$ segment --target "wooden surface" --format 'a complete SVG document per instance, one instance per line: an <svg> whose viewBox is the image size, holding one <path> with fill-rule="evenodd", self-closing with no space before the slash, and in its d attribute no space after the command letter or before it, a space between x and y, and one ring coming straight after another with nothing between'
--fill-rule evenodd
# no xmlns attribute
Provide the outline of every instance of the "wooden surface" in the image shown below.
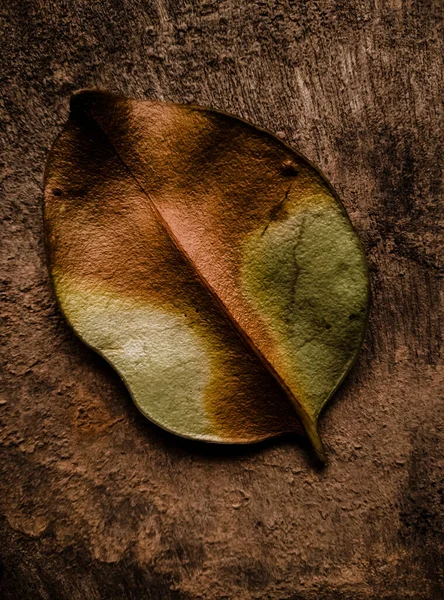
<svg viewBox="0 0 444 600"><path fill-rule="evenodd" d="M441 104L442 9L440 0L284 1L272 0L32 1L2 2L1 140L2 148L2 333L4 338L1 397L0 596L6 600L184 599L439 599L442 582L442 420L443 371L440 365L440 220ZM182 442L143 420L113 371L73 336L58 310L48 281L42 238L42 176L48 149L67 117L69 95L78 88L97 86L127 95L198 104L231 112L279 135L321 168L338 191L364 243L371 269L373 300L370 329L357 364L321 420L321 430L330 455L330 466L320 471L312 461L310 449L295 438L244 449L211 447Z"/></svg>

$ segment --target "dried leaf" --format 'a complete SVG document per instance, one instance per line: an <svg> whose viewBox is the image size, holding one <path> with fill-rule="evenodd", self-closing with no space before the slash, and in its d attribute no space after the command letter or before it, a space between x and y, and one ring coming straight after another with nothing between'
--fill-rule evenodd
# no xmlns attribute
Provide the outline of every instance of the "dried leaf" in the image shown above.
<svg viewBox="0 0 444 600"><path fill-rule="evenodd" d="M368 314L368 275L363 251L341 204L324 178L301 156L269 134L231 116L201 108L124 99L102 92L82 91L72 98L70 120L52 148L47 167L45 193L45 224L50 269L61 308L78 335L112 364L126 383L138 408L151 420L179 435L216 442L245 443L300 429L300 420L321 460L326 459L316 424L321 410L348 371L360 347Z"/></svg>

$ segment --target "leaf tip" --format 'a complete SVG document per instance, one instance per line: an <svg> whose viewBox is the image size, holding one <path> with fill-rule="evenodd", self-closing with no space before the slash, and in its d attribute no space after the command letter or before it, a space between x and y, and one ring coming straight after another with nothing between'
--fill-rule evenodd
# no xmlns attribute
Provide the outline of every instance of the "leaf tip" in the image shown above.
<svg viewBox="0 0 444 600"><path fill-rule="evenodd" d="M317 457L322 464L322 465L326 465L328 461L327 455L320 435L318 430L317 421L310 419L304 419L304 423L305 430L310 441L316 453Z"/></svg>

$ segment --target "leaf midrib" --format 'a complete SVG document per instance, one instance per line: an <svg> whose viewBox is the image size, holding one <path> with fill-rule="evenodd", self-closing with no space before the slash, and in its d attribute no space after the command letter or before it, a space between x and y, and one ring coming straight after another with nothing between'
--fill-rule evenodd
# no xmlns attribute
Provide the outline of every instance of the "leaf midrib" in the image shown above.
<svg viewBox="0 0 444 600"><path fill-rule="evenodd" d="M83 113L88 118L92 120L100 132L101 136L148 201L159 222L178 251L185 259L205 290L210 296L215 304L223 313L240 338L247 345L264 367L277 382L295 410L320 460L325 463L326 457L322 442L317 429L317 422L311 418L304 407L294 395L283 379L238 322L210 284L197 267L169 226L149 194L144 188L142 184L122 157L106 132L90 110L84 104L80 107L78 103L75 110L76 114Z"/></svg>

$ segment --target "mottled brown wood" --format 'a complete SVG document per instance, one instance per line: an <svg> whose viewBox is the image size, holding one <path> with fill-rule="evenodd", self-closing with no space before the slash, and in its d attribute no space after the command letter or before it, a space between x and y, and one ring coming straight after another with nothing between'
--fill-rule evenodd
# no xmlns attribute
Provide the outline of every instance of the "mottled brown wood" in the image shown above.
<svg viewBox="0 0 444 600"><path fill-rule="evenodd" d="M440 360L441 203L442 121L441 105L442 7L440 0L325 0L297 2L271 0L7 1L1 7L2 226L2 384L1 393L0 596L6 600L185 599L436 599L442 585L442 412L443 372ZM67 117L69 96L76 88L98 86L130 96L195 103L231 112L279 135L320 166L339 193L365 245L372 273L373 307L369 333L357 364L322 419L321 430L330 454L330 465L320 472L311 461L308 449L292 438L245 449L221 449L182 442L143 420L113 371L73 336L58 310L48 281L42 239L42 174L49 147Z"/></svg>

